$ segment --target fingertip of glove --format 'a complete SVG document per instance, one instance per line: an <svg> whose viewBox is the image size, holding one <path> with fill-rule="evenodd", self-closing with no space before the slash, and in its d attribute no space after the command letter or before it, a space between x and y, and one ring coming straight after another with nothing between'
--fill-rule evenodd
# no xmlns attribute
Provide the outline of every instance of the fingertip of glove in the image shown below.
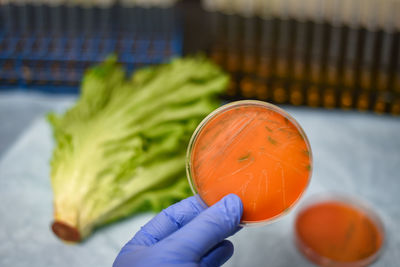
<svg viewBox="0 0 400 267"><path fill-rule="evenodd" d="M229 194L223 198L221 202L222 202L225 209L227 213L230 217L235 219L235 224L239 224L240 220L242 216L243 211L243 207L241 199L236 195L234 194Z"/></svg>
<svg viewBox="0 0 400 267"><path fill-rule="evenodd" d="M228 206L237 211L242 215L243 209L243 205L241 200L240 197L235 194L230 194L224 197L224 198Z"/></svg>
<svg viewBox="0 0 400 267"><path fill-rule="evenodd" d="M221 242L220 245L221 247L222 245L225 249L230 251L230 255L228 256L231 256L233 254L234 250L234 246L232 242L228 240L225 240Z"/></svg>

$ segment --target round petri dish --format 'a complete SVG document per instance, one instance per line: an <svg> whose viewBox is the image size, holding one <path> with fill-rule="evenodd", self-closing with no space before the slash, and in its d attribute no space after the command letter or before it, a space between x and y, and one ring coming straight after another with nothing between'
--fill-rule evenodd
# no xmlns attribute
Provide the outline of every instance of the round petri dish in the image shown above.
<svg viewBox="0 0 400 267"><path fill-rule="evenodd" d="M186 166L187 174L192 190L206 206L210 206L217 202L227 194L234 193L241 198L243 205L242 225L250 225L270 222L289 211L299 199L309 184L312 171L312 157L311 148L305 133L295 119L286 112L274 105L261 101L248 100L229 103L219 108L207 116L199 125L192 136L188 147Z"/></svg>
<svg viewBox="0 0 400 267"><path fill-rule="evenodd" d="M341 267L356 267L367 266L377 259L382 249L384 241L384 230L383 225L380 219L370 206L353 197L337 194L326 194L312 197L301 207L296 217L295 224L295 238L296 246L303 255L312 262L320 266Z"/></svg>

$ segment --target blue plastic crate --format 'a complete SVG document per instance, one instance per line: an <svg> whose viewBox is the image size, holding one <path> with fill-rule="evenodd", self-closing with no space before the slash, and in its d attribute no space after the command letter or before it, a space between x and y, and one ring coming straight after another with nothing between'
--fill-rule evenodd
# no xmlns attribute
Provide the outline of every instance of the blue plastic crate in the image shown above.
<svg viewBox="0 0 400 267"><path fill-rule="evenodd" d="M183 31L179 22L179 15L174 8L160 9L154 8L150 9L136 8L126 10L119 6L114 6L107 11L109 18L106 25L102 24L99 29L94 28L95 21L87 21L96 19L96 12L83 11L77 7L75 11L68 7L58 7L57 11L45 6L42 13L33 11L33 7L3 6L0 30L0 89L38 90L51 93L77 93L85 69L104 60L109 54L117 53L120 63L124 64L129 73L139 66L157 64L167 61L173 57L182 55L182 37ZM49 14L56 11L63 16L63 21L59 21L58 30L44 24L45 19L36 19L37 14ZM33 25L23 25L16 20L22 18L17 16L20 8L25 8L23 15L31 15L22 21L33 21ZM153 21L160 22L158 17L163 14L168 18L169 24L162 25L154 24ZM142 15L126 20L130 16L129 12ZM70 15L76 20L72 23ZM10 16L9 12L14 12L14 16ZM122 19L119 14L125 14ZM80 27L80 23L87 24Z"/></svg>

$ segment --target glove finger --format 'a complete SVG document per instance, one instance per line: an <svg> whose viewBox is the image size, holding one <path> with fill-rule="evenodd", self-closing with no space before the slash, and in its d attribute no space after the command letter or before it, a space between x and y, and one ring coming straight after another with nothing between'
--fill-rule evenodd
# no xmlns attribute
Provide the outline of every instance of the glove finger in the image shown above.
<svg viewBox="0 0 400 267"><path fill-rule="evenodd" d="M205 209L197 200L196 197L189 197L167 208L162 211L140 229L133 238L127 245L133 245L150 246L158 242L184 226Z"/></svg>
<svg viewBox="0 0 400 267"><path fill-rule="evenodd" d="M199 261L209 250L227 237L238 231L239 225L243 210L242 204L240 198L234 194L230 194L211 207L207 209L185 226L162 241L162 244L172 249L179 249L190 260Z"/></svg>
<svg viewBox="0 0 400 267"><path fill-rule="evenodd" d="M202 258L200 262L200 266L203 267L219 266L223 265L226 261L230 259L233 254L234 250L233 244L229 241L225 240L221 242Z"/></svg>

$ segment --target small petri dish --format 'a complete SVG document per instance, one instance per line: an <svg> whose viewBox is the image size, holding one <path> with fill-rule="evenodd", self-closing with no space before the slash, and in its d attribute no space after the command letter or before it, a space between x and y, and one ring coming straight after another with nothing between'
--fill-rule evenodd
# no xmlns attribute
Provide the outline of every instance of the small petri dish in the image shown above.
<svg viewBox="0 0 400 267"><path fill-rule="evenodd" d="M367 266L377 259L381 252L384 242L384 228L382 222L376 213L368 205L353 197L337 194L326 194L312 197L301 207L296 217L294 229L295 229L295 243L300 252L308 259L312 262L320 266L341 267L356 267Z"/></svg>
<svg viewBox="0 0 400 267"><path fill-rule="evenodd" d="M226 195L233 193L241 198L243 205L243 214L241 224L244 226L270 222L288 212L299 199L309 184L312 171L312 156L310 144L303 130L293 117L283 110L274 105L265 102L252 100L244 100L230 103L219 108L207 116L199 125L193 134L188 147L186 166L187 174L192 191L206 206L210 206L217 202Z"/></svg>

